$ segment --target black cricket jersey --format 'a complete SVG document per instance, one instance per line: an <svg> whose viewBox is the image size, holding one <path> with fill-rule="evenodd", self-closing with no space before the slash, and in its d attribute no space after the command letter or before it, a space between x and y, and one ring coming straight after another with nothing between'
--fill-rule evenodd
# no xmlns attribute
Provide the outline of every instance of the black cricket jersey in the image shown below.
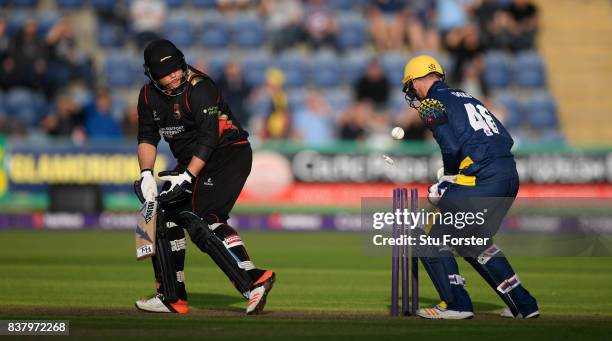
<svg viewBox="0 0 612 341"><path fill-rule="evenodd" d="M172 153L179 163L186 166L194 155L207 162L215 149L237 144L247 144L248 133L244 130L223 99L216 85L210 77L199 71L189 67L187 74L187 84L183 93L176 96L167 96L150 83L145 84L140 91L138 103L138 143L146 143L157 146L162 136L169 145Z"/></svg>

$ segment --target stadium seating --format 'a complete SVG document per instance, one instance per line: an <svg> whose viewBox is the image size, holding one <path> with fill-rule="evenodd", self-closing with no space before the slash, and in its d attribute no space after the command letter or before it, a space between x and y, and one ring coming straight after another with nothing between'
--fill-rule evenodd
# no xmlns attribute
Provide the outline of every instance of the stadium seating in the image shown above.
<svg viewBox="0 0 612 341"><path fill-rule="evenodd" d="M110 11L114 9L116 5L117 1L111 0L89 0L91 4L95 9L103 11Z"/></svg>
<svg viewBox="0 0 612 341"><path fill-rule="evenodd" d="M342 60L338 59L332 52L323 52L315 55L311 58L311 81L315 86L325 88L339 86L341 81L341 72L340 65L342 64Z"/></svg>
<svg viewBox="0 0 612 341"><path fill-rule="evenodd" d="M111 87L129 87L133 85L135 80L135 62L130 54L122 51L114 51L107 54L107 57L105 62L104 69L108 85Z"/></svg>
<svg viewBox="0 0 612 341"><path fill-rule="evenodd" d="M109 24L111 23L98 22L96 29L96 34L98 45L105 48L119 47L124 46L125 42L125 33L122 28L117 25Z"/></svg>
<svg viewBox="0 0 612 341"><path fill-rule="evenodd" d="M297 52L289 52L291 53L286 53L276 58L274 65L284 72L285 76L285 85L291 88L304 86L306 82L309 67L304 57Z"/></svg>
<svg viewBox="0 0 612 341"><path fill-rule="evenodd" d="M13 0L12 2L13 6L20 8L33 8L37 6L38 4L38 0Z"/></svg>
<svg viewBox="0 0 612 341"><path fill-rule="evenodd" d="M233 40L237 47L251 49L262 47L265 38L264 25L259 17L251 15L239 15L231 21L231 29Z"/></svg>
<svg viewBox="0 0 612 341"><path fill-rule="evenodd" d="M208 73L214 80L219 79L223 72L225 66L231 59L231 53L226 50L215 51L212 55L206 55L205 59L208 66Z"/></svg>
<svg viewBox="0 0 612 341"><path fill-rule="evenodd" d="M184 6L185 2L184 0L165 0L167 7L170 8L175 9Z"/></svg>
<svg viewBox="0 0 612 341"><path fill-rule="evenodd" d="M343 14L339 16L339 31L337 37L337 44L342 49L351 49L360 48L364 46L366 42L367 36L366 32L367 28L365 21L362 17L353 13L348 14Z"/></svg>
<svg viewBox="0 0 612 341"><path fill-rule="evenodd" d="M486 85L492 89L504 89L510 86L512 79L511 75L512 71L511 66L511 62L508 56L501 52L493 51L486 54L485 58L484 75L484 81Z"/></svg>
<svg viewBox="0 0 612 341"><path fill-rule="evenodd" d="M352 52L343 58L342 66L343 70L343 76L344 82L351 84L355 83L361 76L365 67L370 61L373 57L373 55L366 51L358 51L356 52Z"/></svg>
<svg viewBox="0 0 612 341"><path fill-rule="evenodd" d="M44 37L57 21L60 17L59 13L52 11L46 11L37 17L38 23L37 35L42 38Z"/></svg>
<svg viewBox="0 0 612 341"><path fill-rule="evenodd" d="M202 19L203 19L201 30L201 42L204 47L209 48L224 48L228 46L230 38L229 29L224 18L219 13L215 11L214 14L205 14Z"/></svg>
<svg viewBox="0 0 612 341"><path fill-rule="evenodd" d="M402 112L400 111L409 105L406 101L405 94L399 91L393 91L391 95L389 106L389 107L393 113L398 114L396 113Z"/></svg>
<svg viewBox="0 0 612 341"><path fill-rule="evenodd" d="M540 55L533 51L520 52L516 57L514 67L515 82L518 87L525 88L544 88L546 83L545 78L545 74L544 63Z"/></svg>
<svg viewBox="0 0 612 341"><path fill-rule="evenodd" d="M46 111L46 104L42 95L25 88L14 88L7 92L5 100L5 108L8 116L21 122L29 126L33 126L37 124Z"/></svg>
<svg viewBox="0 0 612 341"><path fill-rule="evenodd" d="M407 53L389 52L382 55L379 60L387 78L393 87L394 86L399 87L403 78L403 71L406 63L410 57Z"/></svg>
<svg viewBox="0 0 612 341"><path fill-rule="evenodd" d="M188 18L182 14L176 13L168 18L164 26L164 36L168 39L172 41L177 47L182 48L187 48L191 47L194 42L195 37L194 26Z"/></svg>
<svg viewBox="0 0 612 341"><path fill-rule="evenodd" d="M76 9L80 8L84 5L85 1L86 0L56 0L56 3L59 8L66 9Z"/></svg>
<svg viewBox="0 0 612 341"><path fill-rule="evenodd" d="M267 70L270 65L270 56L267 52L259 51L255 53L249 53L242 61L242 67L245 78L252 86L259 86L264 83L265 75Z"/></svg>
<svg viewBox="0 0 612 341"><path fill-rule="evenodd" d="M519 100L510 92L504 92L499 94L494 98L494 102L503 106L506 110L506 115L504 124L507 128L512 129L519 127L523 122L523 112Z"/></svg>
<svg viewBox="0 0 612 341"><path fill-rule="evenodd" d="M194 6L196 8L209 9L213 9L217 7L217 0L191 0L192 6Z"/></svg>
<svg viewBox="0 0 612 341"><path fill-rule="evenodd" d="M323 96L332 109L334 111L335 115L339 115L342 111L350 105L352 98L350 93L344 89L340 88L335 88L327 90L323 93Z"/></svg>
<svg viewBox="0 0 612 341"><path fill-rule="evenodd" d="M0 120L5 114L5 97L4 92L0 90Z"/></svg>
<svg viewBox="0 0 612 341"><path fill-rule="evenodd" d="M11 12L11 14L7 19L7 26L6 28L8 35L12 35L16 34L27 20L35 17L33 13L23 10L16 10Z"/></svg>
<svg viewBox="0 0 612 341"><path fill-rule="evenodd" d="M256 10L219 12L216 0L165 0L169 14L161 34L172 41L183 50L189 63L199 68L206 66L206 71L214 80L220 77L227 62L234 58L240 61L245 78L254 88L264 84L266 71L272 66L280 68L285 73L285 87L289 94L291 107L301 107L304 102L306 85L320 89L335 110L341 110L351 103L350 89L358 78L362 76L366 65L375 57L381 65L394 90L388 107L396 113L406 106L404 96L399 90L405 63L412 55L421 54L421 51L402 51L384 52L372 50L369 34L369 24L364 16L366 0L330 0L325 3L333 9L338 21L337 43L339 50L312 51L304 43L275 55L266 42L265 17L256 14ZM514 132L524 131L529 138L536 135L549 140L562 139L559 134L556 103L546 91L547 86L545 61L536 51L525 51L514 55L508 52L490 51L485 54L482 78L492 94L492 99L506 108L505 125ZM93 23L96 35L92 48L100 52L103 74L109 87L123 91L135 89L144 77L141 71L141 52L135 50L126 31L104 15ZM43 37L63 13L95 9L108 12L129 7L131 0L53 0L59 10L48 10L49 1L25 0L0 0L0 6L6 6L10 12L7 16L7 33L12 36L30 18L37 18L39 37ZM452 63L452 54L442 52L434 54L448 72ZM12 98L11 103L18 103L24 96L18 92ZM0 108L7 107L7 93ZM50 72L53 77L67 78ZM28 111L24 110L23 117L28 117ZM539 136L531 130L543 132ZM496 0L507 3L511 0Z"/></svg>
<svg viewBox="0 0 612 341"><path fill-rule="evenodd" d="M329 6L333 9L346 11L351 10L357 1L355 0L328 0L327 2Z"/></svg>
<svg viewBox="0 0 612 341"><path fill-rule="evenodd" d="M523 114L531 126L536 129L544 130L557 128L557 118L556 105L554 99L546 92L539 92L534 94L525 101L523 107Z"/></svg>
<svg viewBox="0 0 612 341"><path fill-rule="evenodd" d="M287 96L290 110L295 113L305 106L305 94L303 90L301 89L298 89L294 90L290 90L287 92Z"/></svg>

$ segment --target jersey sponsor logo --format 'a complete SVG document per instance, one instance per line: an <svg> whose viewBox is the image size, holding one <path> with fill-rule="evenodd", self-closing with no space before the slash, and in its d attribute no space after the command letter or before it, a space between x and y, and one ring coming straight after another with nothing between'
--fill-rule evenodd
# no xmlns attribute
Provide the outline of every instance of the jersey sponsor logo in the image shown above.
<svg viewBox="0 0 612 341"><path fill-rule="evenodd" d="M202 183L203 185L208 186L214 186L214 183L212 182L212 178L208 177L206 181Z"/></svg>
<svg viewBox="0 0 612 341"><path fill-rule="evenodd" d="M203 109L203 113L209 115L218 115L219 111L219 110L217 106L210 106L210 107Z"/></svg>
<svg viewBox="0 0 612 341"><path fill-rule="evenodd" d="M183 126L176 126L172 127L164 127L160 129L160 134L166 138L172 138L177 135L185 131L185 127Z"/></svg>
<svg viewBox="0 0 612 341"><path fill-rule="evenodd" d="M159 121L161 119L156 110L154 110L153 109L152 114L154 121Z"/></svg>

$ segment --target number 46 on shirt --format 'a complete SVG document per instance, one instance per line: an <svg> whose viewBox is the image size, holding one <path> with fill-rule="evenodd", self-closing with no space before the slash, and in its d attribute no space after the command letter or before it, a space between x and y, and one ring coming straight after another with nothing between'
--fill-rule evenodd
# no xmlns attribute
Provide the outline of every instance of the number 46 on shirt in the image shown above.
<svg viewBox="0 0 612 341"><path fill-rule="evenodd" d="M470 124L475 131L482 129L487 136L491 136L494 134L499 134L499 131L492 117L486 108L480 104L476 106L470 103L464 104L469 120Z"/></svg>

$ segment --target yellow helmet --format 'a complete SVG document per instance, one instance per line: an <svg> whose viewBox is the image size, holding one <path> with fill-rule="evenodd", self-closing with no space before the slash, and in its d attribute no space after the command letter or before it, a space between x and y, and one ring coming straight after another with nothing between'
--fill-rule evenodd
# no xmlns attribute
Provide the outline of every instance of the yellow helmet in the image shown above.
<svg viewBox="0 0 612 341"><path fill-rule="evenodd" d="M409 60L409 61L405 66L404 73L404 77L401 83L405 84L412 80L423 77L429 74L434 72L438 73L444 77L444 72L439 62L434 58L430 56L426 55L420 55Z"/></svg>

